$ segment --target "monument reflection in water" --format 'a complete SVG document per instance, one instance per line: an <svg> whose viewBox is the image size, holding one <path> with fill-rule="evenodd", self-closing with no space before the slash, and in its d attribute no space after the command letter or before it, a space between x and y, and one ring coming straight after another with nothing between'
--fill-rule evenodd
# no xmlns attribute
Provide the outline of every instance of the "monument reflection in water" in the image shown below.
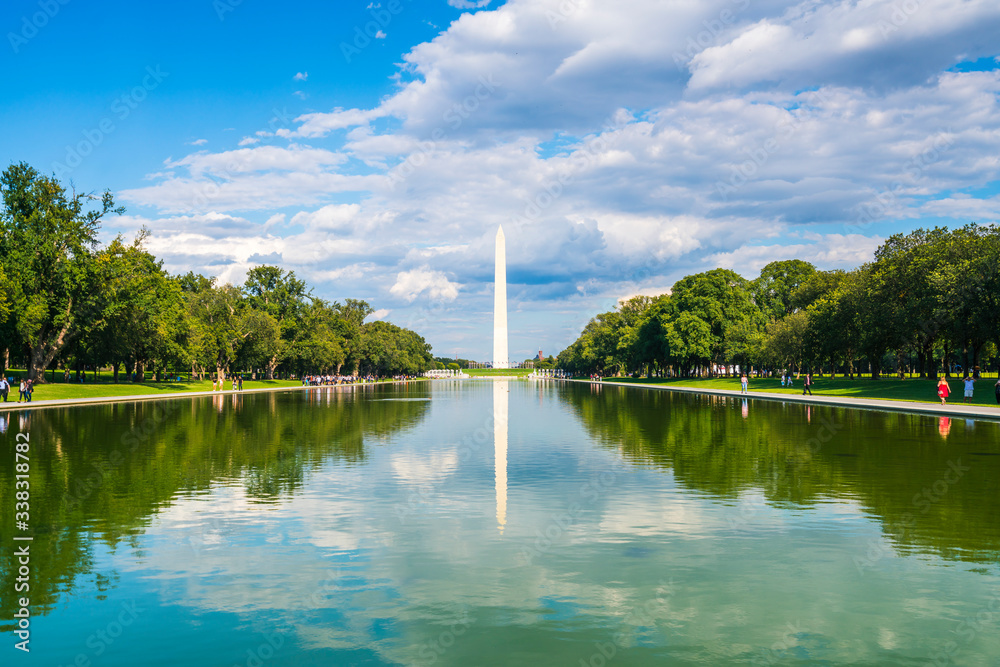
<svg viewBox="0 0 1000 667"><path fill-rule="evenodd" d="M497 525L501 532L506 524L507 504L507 459L509 403L509 386L506 380L493 381L494 454L495 460L495 484Z"/></svg>
<svg viewBox="0 0 1000 667"><path fill-rule="evenodd" d="M336 389L43 411L10 415L5 448L19 431L30 430L32 446L32 662L47 665L270 665L743 664L995 664L1000 651L995 622L1000 622L998 424L840 409L545 382L442 381L362 389ZM16 569L6 544L0 551L1 591L13 590ZM12 498L13 456L0 460L0 498ZM2 594L3 618L12 619L14 601ZM13 532L12 515L0 515L3 536Z"/></svg>

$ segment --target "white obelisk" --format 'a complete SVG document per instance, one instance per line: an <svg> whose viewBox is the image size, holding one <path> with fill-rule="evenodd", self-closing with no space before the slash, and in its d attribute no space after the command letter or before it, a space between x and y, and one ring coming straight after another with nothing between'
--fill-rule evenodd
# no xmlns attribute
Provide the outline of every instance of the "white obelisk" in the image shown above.
<svg viewBox="0 0 1000 667"><path fill-rule="evenodd" d="M494 316L494 335L493 368L505 369L509 367L508 346L506 285L506 272L505 239L501 226L498 230L496 238L495 263L495 293Z"/></svg>

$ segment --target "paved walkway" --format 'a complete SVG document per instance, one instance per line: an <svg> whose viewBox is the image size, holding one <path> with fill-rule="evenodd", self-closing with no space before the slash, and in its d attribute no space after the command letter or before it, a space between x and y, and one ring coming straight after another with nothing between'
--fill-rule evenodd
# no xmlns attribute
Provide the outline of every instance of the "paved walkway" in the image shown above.
<svg viewBox="0 0 1000 667"><path fill-rule="evenodd" d="M189 398L196 397L217 396L284 391L295 391L322 388L291 385L292 386L258 388L239 391L227 390L219 391L169 392L124 396L112 396L85 398L42 400L35 400L30 403L18 403L14 400L6 403L0 402L0 412L5 411L86 405ZM352 387L373 386L371 382L363 384L335 385L328 386ZM382 382L377 384L391 384Z"/></svg>
<svg viewBox="0 0 1000 667"><path fill-rule="evenodd" d="M685 393L703 394L777 401L838 406L874 410L993 420L1000 421L1000 407L994 407L948 403L942 406L941 404L875 399L865 399L837 396L805 395L764 392L752 392L744 394L737 390L725 390L667 385L632 383L602 381L593 383L608 386L628 387ZM587 380L572 380L574 382L593 384Z"/></svg>

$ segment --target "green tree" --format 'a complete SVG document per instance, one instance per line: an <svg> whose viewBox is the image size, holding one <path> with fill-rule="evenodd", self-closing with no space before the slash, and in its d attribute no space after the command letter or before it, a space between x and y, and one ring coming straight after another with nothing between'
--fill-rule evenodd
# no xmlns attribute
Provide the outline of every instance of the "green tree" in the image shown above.
<svg viewBox="0 0 1000 667"><path fill-rule="evenodd" d="M773 321L779 320L794 311L797 305L793 295L817 272L815 266L802 260L793 259L789 260L771 262L763 268L759 277L750 283L749 289L753 299L768 320Z"/></svg>
<svg viewBox="0 0 1000 667"><path fill-rule="evenodd" d="M93 315L99 296L93 266L100 220L109 213L122 214L124 209L116 206L111 192L106 192L100 197L90 194L67 193L57 180L44 176L26 164L20 163L7 168L0 177L3 208L0 212L0 260L10 281L11 300L17 312L15 327L19 338L28 348L28 378L44 382L44 372L60 352L81 334L83 324ZM100 201L97 210L84 210L91 201Z"/></svg>
<svg viewBox="0 0 1000 667"><path fill-rule="evenodd" d="M180 339L184 313L181 287L162 270L162 263L143 248L148 233L143 229L132 244L126 244L120 236L96 254L93 268L98 279L99 299L94 317L86 323L83 342L95 363L113 365L114 381L118 382L120 364L131 370L142 371L147 364L159 365L160 371L183 358Z"/></svg>
<svg viewBox="0 0 1000 667"><path fill-rule="evenodd" d="M671 353L680 363L686 375L690 375L695 366L709 361L713 354L713 346L715 341L710 324L690 311L683 311L667 325L666 337Z"/></svg>
<svg viewBox="0 0 1000 667"><path fill-rule="evenodd" d="M287 272L275 266L261 266L250 269L243 287L249 305L252 310L267 314L278 326L278 336L271 336L269 325L263 320L259 321L261 338L255 346L260 354L269 354L264 364L267 368L267 377L272 380L279 363L285 360L298 337L304 334L302 326L305 312L310 295L305 282L296 278L294 272ZM269 340L269 348L266 353L262 343Z"/></svg>
<svg viewBox="0 0 1000 667"><path fill-rule="evenodd" d="M702 273L688 276L675 283L671 291L671 304L676 317L686 312L697 317L709 327L710 333L709 341L710 353L707 359L716 364L724 363L727 346L733 349L732 340L737 337L746 340L748 329L763 327L764 315L750 297L749 282L731 270L725 269L715 269Z"/></svg>

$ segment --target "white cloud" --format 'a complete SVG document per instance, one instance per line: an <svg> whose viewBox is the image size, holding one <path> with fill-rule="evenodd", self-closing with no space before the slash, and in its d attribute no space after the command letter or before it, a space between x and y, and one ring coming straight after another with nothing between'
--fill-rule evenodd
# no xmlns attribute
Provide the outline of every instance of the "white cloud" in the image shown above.
<svg viewBox="0 0 1000 667"><path fill-rule="evenodd" d="M321 137L332 131L352 127L366 125L373 120L384 116L388 113L378 109L370 110L350 109L346 110L338 108L328 113L317 113L305 114L296 118L296 122L301 123L300 127L294 131L283 128L277 131L275 135L287 138L298 137Z"/></svg>
<svg viewBox="0 0 1000 667"><path fill-rule="evenodd" d="M710 0L694 3L632 0L627 11L612 1L511 0L495 10L465 14L438 36L405 54L397 91L370 107L299 114L291 125L242 139L241 150L195 153L167 163L151 186L121 192L123 200L161 210L161 232L176 244L201 243L207 254L191 253L190 265L235 272L251 257L279 253L284 263L335 293L389 301L394 316L428 329L430 342L466 349L479 343L470 323L453 314L489 311L493 234L500 223L507 233L511 303L538 314L537 331L566 329L549 311L554 303L571 317L608 307L619 294L662 291L685 274L724 264L749 276L770 260L799 256L827 269L854 266L868 259L885 234L882 222L942 217L958 220L996 220L1000 154L1000 72L945 72L958 60L975 58L990 49L1000 6L984 0L926 2L885 29L895 5L885 0L859 2ZM418 297L445 304L427 319ZM285 146L255 146L260 136L295 141ZM176 252L173 267L189 261ZM231 217L210 222L208 214Z"/></svg>
<svg viewBox="0 0 1000 667"><path fill-rule="evenodd" d="M298 81L307 81L308 77L308 72L299 72L294 75L293 80Z"/></svg>
<svg viewBox="0 0 1000 667"><path fill-rule="evenodd" d="M457 299L459 290L462 286L456 283L451 282L443 272L427 270L427 267L398 273L395 284L388 290L391 294L404 299L408 302L413 302L417 297L426 292L428 297L433 300L453 301Z"/></svg>
<svg viewBox="0 0 1000 667"><path fill-rule="evenodd" d="M208 139L200 138L187 143L189 144L188 145L196 146L200 146L204 145L208 143Z"/></svg>
<svg viewBox="0 0 1000 667"><path fill-rule="evenodd" d="M343 163L346 159L344 155L326 150L293 145L287 148L268 146L241 149L214 154L210 153L196 153L175 161L169 161L165 164L170 168L185 167L196 178L204 175L221 176L277 170L282 171L302 171L315 172L327 167Z"/></svg>

